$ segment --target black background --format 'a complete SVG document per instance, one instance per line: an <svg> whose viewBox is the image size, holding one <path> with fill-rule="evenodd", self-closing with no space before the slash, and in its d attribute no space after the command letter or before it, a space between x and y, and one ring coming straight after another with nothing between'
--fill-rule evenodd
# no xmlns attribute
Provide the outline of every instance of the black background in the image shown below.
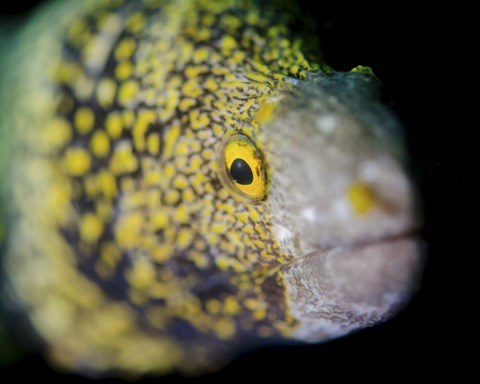
<svg viewBox="0 0 480 384"><path fill-rule="evenodd" d="M425 220L423 236L427 243L429 256L422 287L412 302L400 315L388 322L345 338L321 345L267 348L243 355L219 372L193 379L204 382L238 379L243 380L294 378L316 382L349 378L358 379L391 379L406 374L416 378L417 370L430 375L449 372L459 375L480 368L479 335L480 322L478 288L480 278L478 241L478 189L475 185L480 175L476 164L480 150L478 137L480 104L479 89L479 21L474 20L478 12L462 3L418 1L414 3L396 1L372 2L359 1L353 4L345 1L319 2L300 1L301 6L317 21L324 54L330 65L337 70L348 70L358 65L369 65L383 82L385 100L397 113L407 130L409 145L423 197ZM20 380L33 377L52 381L85 382L80 377L55 373L37 356L31 356L0 373L0 379L10 376ZM36 2L4 3L0 7L0 15L24 14ZM146 380L150 382L175 382L183 379L175 374L164 378Z"/></svg>

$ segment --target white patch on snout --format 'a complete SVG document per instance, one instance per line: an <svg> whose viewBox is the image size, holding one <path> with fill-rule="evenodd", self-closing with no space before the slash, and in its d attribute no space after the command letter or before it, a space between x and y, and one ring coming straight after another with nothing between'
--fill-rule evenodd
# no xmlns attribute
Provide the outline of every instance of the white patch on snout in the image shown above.
<svg viewBox="0 0 480 384"><path fill-rule="evenodd" d="M374 180L378 179L379 176L381 172L381 170L378 164L378 162L374 161L368 161L364 163L360 169L360 175L361 180L368 182L374 181Z"/></svg>
<svg viewBox="0 0 480 384"><path fill-rule="evenodd" d="M289 242L292 237L292 232L288 229L281 225L277 224L276 224L273 229L276 236L278 240L283 247L287 246Z"/></svg>
<svg viewBox="0 0 480 384"><path fill-rule="evenodd" d="M312 223L316 221L316 212L314 208L312 207L305 207L307 208L303 208L300 213L303 218L308 222Z"/></svg>
<svg viewBox="0 0 480 384"><path fill-rule="evenodd" d="M324 133L331 133L337 126L337 118L333 115L323 115L325 116L320 116L317 120L317 127L321 129Z"/></svg>
<svg viewBox="0 0 480 384"><path fill-rule="evenodd" d="M347 200L344 198L340 199L337 199L333 204L333 210L335 214L338 218L343 220L348 219L351 215L351 207Z"/></svg>

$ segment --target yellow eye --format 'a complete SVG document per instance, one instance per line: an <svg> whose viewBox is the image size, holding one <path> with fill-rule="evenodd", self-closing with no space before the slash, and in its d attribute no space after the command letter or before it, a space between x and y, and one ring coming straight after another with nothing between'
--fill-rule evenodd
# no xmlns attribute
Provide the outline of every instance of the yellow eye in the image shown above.
<svg viewBox="0 0 480 384"><path fill-rule="evenodd" d="M248 137L242 134L237 134L229 137L225 143L220 160L221 179L226 186L238 193L244 197L255 200L260 200L264 198L266 193L266 175L264 161L262 154Z"/></svg>

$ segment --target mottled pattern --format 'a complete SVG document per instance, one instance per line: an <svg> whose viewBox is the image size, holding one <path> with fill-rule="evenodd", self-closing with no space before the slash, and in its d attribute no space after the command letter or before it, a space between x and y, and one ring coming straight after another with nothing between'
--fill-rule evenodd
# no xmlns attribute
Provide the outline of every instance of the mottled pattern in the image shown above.
<svg viewBox="0 0 480 384"><path fill-rule="evenodd" d="M257 141L259 120L269 120L269 109L256 119L261 103L291 86L287 78L305 78L308 71L319 69L303 55L309 49L290 32L291 13L234 1L93 1L47 10L22 38L27 39L39 33L35 52L38 68L20 67L11 76L10 93L30 96L25 105L38 104L38 109L9 122L18 127L9 144L14 150L12 166L11 215L18 218L12 225L9 264L17 294L29 309L30 319L57 363L86 370L118 369L136 372L169 370L175 367L190 370L223 360L231 354L229 345L243 346L242 339L255 344L258 339L288 334L296 327L285 301L285 282L276 271L292 257L281 249L273 231L268 199L247 202L220 181L218 160L223 138L238 131ZM42 30L56 18L59 25ZM22 83L15 82L21 71Z"/></svg>

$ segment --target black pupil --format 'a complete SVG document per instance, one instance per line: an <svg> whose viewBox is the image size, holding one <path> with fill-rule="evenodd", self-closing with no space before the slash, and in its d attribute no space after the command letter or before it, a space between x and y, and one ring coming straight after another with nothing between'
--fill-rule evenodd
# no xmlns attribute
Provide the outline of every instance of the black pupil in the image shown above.
<svg viewBox="0 0 480 384"><path fill-rule="evenodd" d="M243 159L237 158L232 162L230 169L230 174L233 179L238 183L242 185L250 185L253 181L253 173L249 165Z"/></svg>

